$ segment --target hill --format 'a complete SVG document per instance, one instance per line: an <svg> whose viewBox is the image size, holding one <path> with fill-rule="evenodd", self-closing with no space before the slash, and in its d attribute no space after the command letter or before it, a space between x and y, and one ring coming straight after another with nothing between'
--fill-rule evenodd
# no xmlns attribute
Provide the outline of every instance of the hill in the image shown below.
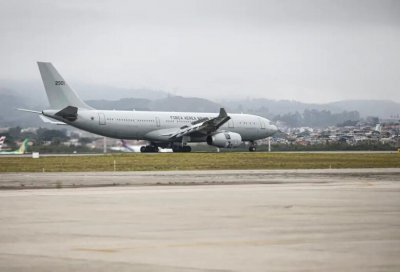
<svg viewBox="0 0 400 272"><path fill-rule="evenodd" d="M125 89L101 86L82 85L77 89L87 103L97 109L122 110L186 111L199 112L218 112L220 107L225 107L228 112L257 114L271 119L278 115L293 113L303 114L306 110L329 111L333 114L338 114L345 112L357 111L362 118L373 116L384 118L400 115L400 103L388 100L346 100L322 104L306 103L290 100L252 99L211 101L203 98L192 97L172 96L162 91L143 89ZM26 108L36 110L41 110L48 107L47 99L43 87L36 83L28 83L0 81L0 86L12 86L10 87L0 87L0 127L20 126L24 127L31 126L35 127L44 126L40 119L35 115L17 111L16 108ZM103 99L89 99L94 97Z"/></svg>

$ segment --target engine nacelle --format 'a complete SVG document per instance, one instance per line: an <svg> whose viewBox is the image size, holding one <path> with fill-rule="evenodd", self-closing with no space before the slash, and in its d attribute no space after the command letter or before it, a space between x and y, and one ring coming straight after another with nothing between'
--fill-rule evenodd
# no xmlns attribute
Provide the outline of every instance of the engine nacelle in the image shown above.
<svg viewBox="0 0 400 272"><path fill-rule="evenodd" d="M242 138L240 134L233 132L221 132L213 135L209 135L206 140L208 144L214 146L222 148L226 148L239 147L242 142Z"/></svg>

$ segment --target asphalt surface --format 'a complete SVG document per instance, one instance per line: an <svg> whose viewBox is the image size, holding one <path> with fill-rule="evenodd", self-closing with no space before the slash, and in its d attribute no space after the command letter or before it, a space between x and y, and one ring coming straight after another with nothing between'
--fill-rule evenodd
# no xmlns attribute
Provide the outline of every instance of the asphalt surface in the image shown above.
<svg viewBox="0 0 400 272"><path fill-rule="evenodd" d="M165 152L154 153L150 152L151 153L127 152L126 153L120 152L121 153L115 152L108 152L106 153L39 153L40 157L70 157L93 156L104 156L116 154L135 154L150 155L165 154ZM395 150L391 151L368 151L348 150L346 151L278 151L272 153L292 153L294 154L298 153L303 154L318 154L322 153L343 154L395 154L400 152ZM20 155L12 154L0 154L0 158L15 157L32 157L32 153L27 153L25 154L18 154ZM192 153L220 153L218 152L212 152L208 151L206 152L201 151L197 152L198 151L192 151ZM248 151L235 151L231 153L248 153ZM169 154L176 154L178 157L180 153L166 152ZM257 153L268 153L270 152L264 151L257 151Z"/></svg>
<svg viewBox="0 0 400 272"><path fill-rule="evenodd" d="M133 182L129 186L50 189L15 189L0 190L0 271L400 271L400 169L393 169L327 170L218 171L96 173L20 174L0 174L0 184L26 182L31 179L44 184L57 177L64 185L87 177L85 181L113 183Z"/></svg>
<svg viewBox="0 0 400 272"><path fill-rule="evenodd" d="M400 181L400 168L368 169L313 169L291 170L205 170L183 171L142 171L124 172L120 171L112 172L69 172L61 173L57 172L33 173L0 173L0 189L26 189L59 188L98 187L111 186L145 186L168 185L204 185L249 184L274 184L297 183L339 183L344 181L361 180L369 181L388 180Z"/></svg>

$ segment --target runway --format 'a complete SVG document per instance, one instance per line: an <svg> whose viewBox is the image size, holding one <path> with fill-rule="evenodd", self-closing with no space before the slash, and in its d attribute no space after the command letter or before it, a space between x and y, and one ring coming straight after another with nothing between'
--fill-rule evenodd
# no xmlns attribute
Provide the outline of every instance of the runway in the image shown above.
<svg viewBox="0 0 400 272"><path fill-rule="evenodd" d="M378 151L374 150L373 151L363 150L345 150L341 151L277 151L271 152L274 153L301 154L361 154L396 154L400 151L390 150L392 151L382 150ZM165 154L165 152L152 153L152 152L145 153L137 152L108 152L106 153L39 153L40 157L67 157L104 156L116 155L127 154L155 155L160 154ZM0 154L0 157L6 158L8 157L12 158L21 157L25 157L29 158L32 157L32 153L26 153L24 154ZM213 151L192 151L191 153L205 154L206 153L248 153L248 151L221 152ZM178 156L183 153L166 152L169 154L174 154ZM266 151L257 151L257 153L271 153Z"/></svg>
<svg viewBox="0 0 400 272"><path fill-rule="evenodd" d="M86 175L89 182L117 182L120 186L104 187L50 189L0 190L0 271L354 271L400 271L400 170L396 169L328 170L212 171L93 173L78 173L58 174L59 179L65 184L81 179ZM1 184L24 181L35 178L44 184L55 178L56 174L0 174ZM124 182L132 182L127 186L122 186Z"/></svg>

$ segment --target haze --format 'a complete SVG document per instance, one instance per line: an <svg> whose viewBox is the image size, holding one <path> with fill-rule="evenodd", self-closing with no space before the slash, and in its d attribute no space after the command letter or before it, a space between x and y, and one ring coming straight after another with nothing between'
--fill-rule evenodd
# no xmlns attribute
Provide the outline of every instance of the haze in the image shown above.
<svg viewBox="0 0 400 272"><path fill-rule="evenodd" d="M70 83L114 86L121 88L146 88L166 91L176 95L201 97L215 99L252 97L297 100L307 102L326 102L347 99L388 99L400 102L400 1L323 1L265 1L88 1L0 1L0 80L41 82L35 61L52 61Z"/></svg>

